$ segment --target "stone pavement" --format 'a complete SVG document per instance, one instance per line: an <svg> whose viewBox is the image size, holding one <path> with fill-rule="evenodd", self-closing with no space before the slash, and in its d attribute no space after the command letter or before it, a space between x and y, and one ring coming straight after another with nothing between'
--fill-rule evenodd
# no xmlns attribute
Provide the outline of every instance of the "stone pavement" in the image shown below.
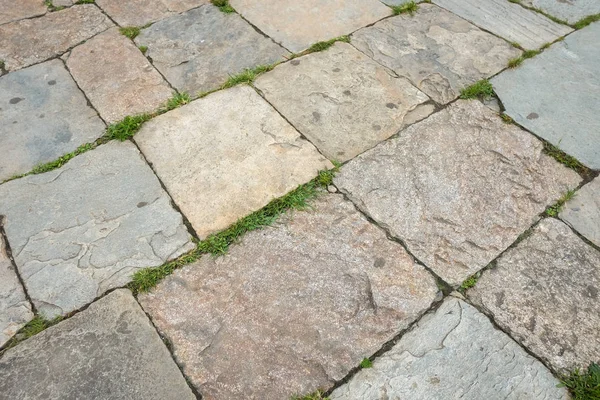
<svg viewBox="0 0 600 400"><path fill-rule="evenodd" d="M395 0L306 1L272 0L106 0L84 1L0 0L0 400L39 399L297 399L570 399L569 389L558 384L572 371L600 362L600 24L600 7L595 0L435 0L418 4Z"/></svg>

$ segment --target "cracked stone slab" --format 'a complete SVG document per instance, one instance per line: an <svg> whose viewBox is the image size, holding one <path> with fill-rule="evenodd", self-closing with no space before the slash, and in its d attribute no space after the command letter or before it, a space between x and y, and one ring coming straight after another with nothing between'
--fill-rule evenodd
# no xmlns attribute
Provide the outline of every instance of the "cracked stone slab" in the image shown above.
<svg viewBox="0 0 600 400"><path fill-rule="evenodd" d="M231 0L230 4L247 20L270 37L292 52L300 52L308 48L314 43L349 34L362 27L366 26L391 15L390 8L376 0L347 0L343 2L324 0L307 0L300 2L293 0Z"/></svg>
<svg viewBox="0 0 600 400"><path fill-rule="evenodd" d="M345 165L335 179L336 186L372 218L386 227L392 235L403 241L411 253L451 285L458 286L468 277L491 262L537 220L538 215L568 190L577 187L580 177L542 152L543 144L533 136L515 126L503 123L499 116L479 102L459 100L441 111L405 129L400 137L385 142L359 156Z"/></svg>
<svg viewBox="0 0 600 400"><path fill-rule="evenodd" d="M438 291L433 277L412 259L400 245L388 239L383 231L372 224L340 195L323 194L309 210L288 215L272 227L249 233L224 256L217 258L208 256L174 273L151 292L140 296L140 301L159 329L172 343L175 356L186 374L207 400L253 399L270 400L288 399L293 395L331 386L421 315L437 297Z"/></svg>
<svg viewBox="0 0 600 400"><path fill-rule="evenodd" d="M87 105L85 98L60 60L53 60L10 73L0 78L0 148L4 151L0 160L0 182L11 177L28 172L38 165L52 161L86 143L92 142L104 134L105 126L95 111Z"/></svg>
<svg viewBox="0 0 600 400"><path fill-rule="evenodd" d="M280 197L316 176L319 170L333 168L332 164L326 159L249 86L243 85L215 93L155 118L144 125L134 138L176 203L190 222L199 237L204 238L210 234L225 229L239 219L265 206L273 199Z"/></svg>
<svg viewBox="0 0 600 400"><path fill-rule="evenodd" d="M505 71L491 80L495 90L506 109L506 113L516 122L574 157L592 169L600 169L600 114L593 105L600 104L600 47L596 45L600 39L600 23L595 23L568 36L565 40L555 44L541 54L525 62L518 68Z"/></svg>
<svg viewBox="0 0 600 400"><path fill-rule="evenodd" d="M374 361L372 368L362 369L347 383L335 390L330 397L331 400L364 400L397 399L433 400L452 399L478 400L485 399L505 399L509 400L532 399L541 400L560 399L569 400L570 396L565 388L557 388L559 382L544 365L529 355L506 334L494 328L487 317L465 302L451 297L443 303L436 312L424 316L412 330L405 334L393 348Z"/></svg>
<svg viewBox="0 0 600 400"><path fill-rule="evenodd" d="M74 46L113 26L112 22L94 4L83 4L47 14L42 17L17 21L0 26L0 60L4 60L7 71L12 71L38 63L62 54Z"/></svg>
<svg viewBox="0 0 600 400"><path fill-rule="evenodd" d="M112 288L126 285L136 270L160 265L194 247L180 215L172 208L169 198L133 143L111 142L76 157L61 168L39 175L32 175L0 185L0 215L6 215L4 228L11 247L15 262L36 309L49 318L81 308Z"/></svg>
<svg viewBox="0 0 600 400"><path fill-rule="evenodd" d="M209 3L209 0L131 0L124 2L121 0L96 0L96 4L99 6L121 26L143 26L147 24L170 16L176 13L180 13L199 6Z"/></svg>
<svg viewBox="0 0 600 400"><path fill-rule="evenodd" d="M343 162L352 158L398 132L404 125L426 117L435 109L431 104L423 105L429 98L410 83L407 79L398 77L346 43L337 43L327 51L310 54L290 61L261 76L256 80L255 85L275 107L329 159Z"/></svg>
<svg viewBox="0 0 600 400"><path fill-rule="evenodd" d="M536 355L545 360L555 369L564 373L577 367L584 368L600 359L600 342L597 337L600 324L600 252L584 242L564 223L556 219L546 218L536 226L530 236L508 251L497 262L497 266L484 272L473 289L469 290L468 295L475 303L481 305L493 315L496 322Z"/></svg>
<svg viewBox="0 0 600 400"><path fill-rule="evenodd" d="M548 14L572 24L577 22L587 16L600 13L600 3L596 0L521 0L522 4L540 9Z"/></svg>
<svg viewBox="0 0 600 400"><path fill-rule="evenodd" d="M50 400L83 398L88 399L138 399L161 400L192 400L196 398L172 358L169 352L146 315L128 290L119 289L92 304L85 310L69 319L49 328L6 352L0 360L0 392L4 398L25 400L44 399Z"/></svg>
<svg viewBox="0 0 600 400"><path fill-rule="evenodd" d="M521 52L504 41L482 30L451 13L435 5L421 4L415 15L405 14L384 20L372 26L360 30L352 35L352 44L373 59L409 79L420 89L439 103L445 104L455 99L462 89L480 80L493 75L505 68L510 59L519 56Z"/></svg>
<svg viewBox="0 0 600 400"><path fill-rule="evenodd" d="M105 121L110 123L118 121L129 115L148 113L155 111L172 96L173 91L155 68L133 43L126 37L120 34L118 29L114 28L98 35L72 50L66 62L67 66L75 79ZM100 64L97 59L103 60Z"/></svg>
<svg viewBox="0 0 600 400"><path fill-rule="evenodd" d="M196 9L162 20L143 30L135 40L138 45L148 46L147 55L156 67L174 87L181 91L185 91L193 95L219 88L229 77L261 65L268 65L282 60L290 53L269 39L259 33L236 13L225 14L213 5L206 5Z"/></svg>
<svg viewBox="0 0 600 400"><path fill-rule="evenodd" d="M600 178L597 177L577 191L575 197L568 201L564 206L559 215L561 219L571 226L578 232L595 245L600 247Z"/></svg>
<svg viewBox="0 0 600 400"><path fill-rule="evenodd" d="M537 49L573 31L570 27L554 22L539 13L529 10L517 4L504 0L433 0L434 3L452 12L482 28L499 36L511 42L515 42L527 49Z"/></svg>
<svg viewBox="0 0 600 400"><path fill-rule="evenodd" d="M47 8L43 0L20 0L17 5L14 0L0 0L0 24L3 24L25 18L29 18L37 16L43 15L47 12Z"/></svg>

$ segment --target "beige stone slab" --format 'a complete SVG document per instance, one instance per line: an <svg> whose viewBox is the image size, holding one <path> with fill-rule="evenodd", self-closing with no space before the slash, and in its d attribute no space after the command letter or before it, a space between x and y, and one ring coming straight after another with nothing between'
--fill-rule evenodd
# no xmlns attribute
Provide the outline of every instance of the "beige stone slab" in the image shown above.
<svg viewBox="0 0 600 400"><path fill-rule="evenodd" d="M176 272L150 293L139 296L140 301L159 329L173 345L174 353L184 372L207 400L279 400L329 387L421 315L431 304L438 292L434 279L406 253L402 246L387 239L385 233L373 225L340 195L323 195L309 211L297 212L269 228L249 233L223 257L205 256L198 262Z"/></svg>
<svg viewBox="0 0 600 400"><path fill-rule="evenodd" d="M274 199L283 195L316 176L319 170L331 168L331 164L263 99L249 86L244 85L218 92L162 115L145 124L134 138L173 198L201 238L226 228L239 219L261 208Z"/></svg>
<svg viewBox="0 0 600 400"><path fill-rule="evenodd" d="M47 8L43 0L19 0L18 2L14 0L0 0L0 24L15 21L20 19L33 17L42 15L47 12Z"/></svg>
<svg viewBox="0 0 600 400"><path fill-rule="evenodd" d="M118 121L126 116L155 111L172 96L173 92L166 82L158 72L131 41L119 33L118 29L114 28L97 36L72 50L66 62L68 68L76 81L104 120L110 123Z"/></svg>
<svg viewBox="0 0 600 400"><path fill-rule="evenodd" d="M19 69L52 58L65 52L72 47L113 26L112 22L94 4L83 4L48 14L40 18L21 20L0 26L0 60L4 61L6 69L10 71Z"/></svg>
<svg viewBox="0 0 600 400"><path fill-rule="evenodd" d="M126 1L120 0L96 0L96 3L121 26L143 26L147 24L167 17L176 13L183 12L188 10L210 2L209 0L130 0Z"/></svg>
<svg viewBox="0 0 600 400"><path fill-rule="evenodd" d="M337 43L330 49L295 59L258 78L255 85L276 108L325 155L330 159L342 162L352 158L396 133L406 124L425 117L433 111L433 105L423 105L429 98L404 78L400 78L346 43Z"/></svg>

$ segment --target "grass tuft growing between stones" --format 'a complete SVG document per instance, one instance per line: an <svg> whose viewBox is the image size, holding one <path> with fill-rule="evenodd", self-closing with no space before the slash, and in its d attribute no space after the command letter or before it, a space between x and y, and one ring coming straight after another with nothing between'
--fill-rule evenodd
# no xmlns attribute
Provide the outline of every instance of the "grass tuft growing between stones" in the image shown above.
<svg viewBox="0 0 600 400"><path fill-rule="evenodd" d="M360 367L360 368L364 369L368 368L372 368L373 364L372 361L367 358L364 358L359 365Z"/></svg>
<svg viewBox="0 0 600 400"><path fill-rule="evenodd" d="M33 336L58 323L64 319L65 317L59 316L51 320L48 320L37 314L33 319L20 329L18 333L12 338L8 341L3 350L0 354L4 351L15 346L19 343Z"/></svg>
<svg viewBox="0 0 600 400"><path fill-rule="evenodd" d="M235 12L235 9L229 4L228 0L211 0L211 2L214 6L218 7L221 12L227 13L231 13Z"/></svg>
<svg viewBox="0 0 600 400"><path fill-rule="evenodd" d="M318 390L315 392L310 394L297 396L293 396L292 395L291 400L329 400L329 398L328 397L324 397L324 393L322 390Z"/></svg>
<svg viewBox="0 0 600 400"><path fill-rule="evenodd" d="M114 124L109 125L106 134L106 138L110 140L117 139L115 140L123 141L127 140L135 135L141 128L142 124L152 118L152 115L148 114L142 114L134 116L128 116L119 122Z"/></svg>
<svg viewBox="0 0 600 400"><path fill-rule="evenodd" d="M337 42L342 42L349 43L350 41L350 37L346 35L334 38L327 41L323 41L312 44L307 50L306 53L310 53L323 51L328 49L332 46Z"/></svg>
<svg viewBox="0 0 600 400"><path fill-rule="evenodd" d="M142 46L144 45L138 47L139 49L142 53L143 54L145 54L147 52L148 48L147 46Z"/></svg>
<svg viewBox="0 0 600 400"><path fill-rule="evenodd" d="M486 78L477 82L472 85L461 90L460 97L462 99L474 99L478 98L482 100L491 98L494 94L493 86Z"/></svg>
<svg viewBox="0 0 600 400"><path fill-rule="evenodd" d="M514 121L509 115L505 113L501 113L500 116L504 123L509 124L513 124L514 122Z"/></svg>
<svg viewBox="0 0 600 400"><path fill-rule="evenodd" d="M273 64L271 65L260 65L252 69L248 69L236 75L230 76L228 80L221 86L221 90L222 89L230 88L239 84L246 83L252 83L260 75L264 73L272 70L277 64ZM210 92L207 92L203 97Z"/></svg>
<svg viewBox="0 0 600 400"><path fill-rule="evenodd" d="M479 278L479 274L477 273L468 278L463 282L459 288L459 292L463 293L472 288L475 286Z"/></svg>
<svg viewBox="0 0 600 400"><path fill-rule="evenodd" d="M409 1L409 2L399 5L391 6L394 15L398 15L407 13L411 15L413 15L418 9L418 5L413 1Z"/></svg>
<svg viewBox="0 0 600 400"><path fill-rule="evenodd" d="M93 149L97 147L98 144L94 142L95 143L87 143L80 146L74 151L70 153L64 155L55 160L44 164L40 164L32 169L31 174L39 174L50 171L54 169L59 168L76 156Z"/></svg>
<svg viewBox="0 0 600 400"><path fill-rule="evenodd" d="M127 26L129 27L125 27L119 28L119 32L123 35L133 40L136 37L140 34L141 29L140 27L132 26Z"/></svg>
<svg viewBox="0 0 600 400"><path fill-rule="evenodd" d="M582 372L578 369L577 369L569 374L562 377L560 386L568 388L573 396L573 400L600 400L600 365L593 363L588 366L587 372Z"/></svg>
<svg viewBox="0 0 600 400"><path fill-rule="evenodd" d="M544 213L546 216L550 217L554 217L558 216L564 205L564 204L575 196L576 192L575 190L570 190L561 196L561 197L554 205L547 207Z"/></svg>
<svg viewBox="0 0 600 400"><path fill-rule="evenodd" d="M84 4L94 4L95 2L95 0L79 0L75 3L73 3L77 5Z"/></svg>
<svg viewBox="0 0 600 400"><path fill-rule="evenodd" d="M575 158L567 154L561 150L557 147L547 142L544 142L544 147L543 152L548 155L552 157L557 161L567 167L572 169L581 175L585 176L590 174L590 170Z"/></svg>
<svg viewBox="0 0 600 400"><path fill-rule="evenodd" d="M527 59L531 58L541 53L541 50L527 50L523 52L523 54L519 57L514 58L510 60L509 59L508 66L510 68L515 68L522 64L523 61Z"/></svg>
<svg viewBox="0 0 600 400"><path fill-rule="evenodd" d="M160 113L166 112L172 110L181 106L187 104L191 101L190 95L184 92L183 92L181 93L177 93L170 99L166 102L164 106L160 111Z"/></svg>
<svg viewBox="0 0 600 400"><path fill-rule="evenodd" d="M583 28L589 25L594 22L600 21L600 14L594 14L596 15L591 15L584 18L574 24L573 27L574 28L578 30Z"/></svg>
<svg viewBox="0 0 600 400"><path fill-rule="evenodd" d="M59 11L65 8L64 6L54 6L51 0L45 0L44 3L44 4L48 9L51 12Z"/></svg>

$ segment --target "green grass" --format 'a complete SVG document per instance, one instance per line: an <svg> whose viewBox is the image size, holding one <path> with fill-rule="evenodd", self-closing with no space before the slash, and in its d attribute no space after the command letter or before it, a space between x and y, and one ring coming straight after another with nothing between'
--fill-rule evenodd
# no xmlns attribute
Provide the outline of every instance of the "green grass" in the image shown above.
<svg viewBox="0 0 600 400"><path fill-rule="evenodd" d="M408 13L412 16L418 9L418 5L413 1L409 1L409 2L399 5L391 6L394 15L398 15Z"/></svg>
<svg viewBox="0 0 600 400"><path fill-rule="evenodd" d="M487 99L491 98L494 94L493 85L486 79L481 80L470 86L461 90L460 97L462 99L473 99L477 98L482 99Z"/></svg>
<svg viewBox="0 0 600 400"><path fill-rule="evenodd" d="M129 26L127 27L123 27L119 29L119 32L123 35L133 40L136 37L140 34L140 27L133 26Z"/></svg>
<svg viewBox="0 0 600 400"><path fill-rule="evenodd" d="M344 42L349 44L350 40L349 36L345 35L346 36L342 36L331 39L327 41L323 41L315 43L309 47L305 53L309 53L318 52L326 50L332 46L337 42Z"/></svg>
<svg viewBox="0 0 600 400"><path fill-rule="evenodd" d="M176 93L172 98L168 100L162 108L161 107L160 113L166 112L172 110L181 106L187 104L191 101L190 95L184 92L182 93Z"/></svg>
<svg viewBox="0 0 600 400"><path fill-rule="evenodd" d="M573 27L576 29L581 29L589 25L594 22L600 21L600 14L594 14L596 15L591 15L582 19L574 24Z"/></svg>
<svg viewBox="0 0 600 400"><path fill-rule="evenodd" d="M587 372L582 372L577 369L568 375L561 378L561 386L569 389L573 396L573 400L600 400L600 365L593 363L588 366Z"/></svg>
<svg viewBox="0 0 600 400"><path fill-rule="evenodd" d="M372 363L368 358L364 358L361 362L359 366L363 369L368 368L372 368L373 364Z"/></svg>
<svg viewBox="0 0 600 400"><path fill-rule="evenodd" d="M510 124L514 123L514 121L510 116L505 113L501 113L500 116L504 123Z"/></svg>
<svg viewBox="0 0 600 400"><path fill-rule="evenodd" d="M78 5L83 4L94 4L95 2L95 0L79 0L74 4Z"/></svg>
<svg viewBox="0 0 600 400"><path fill-rule="evenodd" d="M508 66L510 68L515 68L520 65L525 60L533 57L541 53L541 50L527 50L523 52L523 53L520 57L514 58L510 60L509 59Z"/></svg>
<svg viewBox="0 0 600 400"><path fill-rule="evenodd" d="M47 320L39 315L37 315L22 328L19 331L12 339L8 341L3 351L13 347L19 343L31 337L60 322L63 318L61 315L51 320ZM0 351L0 356L2 353Z"/></svg>
<svg viewBox="0 0 600 400"><path fill-rule="evenodd" d="M5 67L5 62L2 60L0 60L0 72L4 71Z"/></svg>
<svg viewBox="0 0 600 400"><path fill-rule="evenodd" d="M75 151L64 155L60 157L56 160L43 164L38 165L32 169L31 174L38 174L50 171L54 169L59 168L76 156L86 152L93 149L97 147L97 143L88 143L78 147Z"/></svg>
<svg viewBox="0 0 600 400"><path fill-rule="evenodd" d="M561 196L561 197L554 205L547 207L544 214L549 217L554 217L558 216L564 205L564 204L575 196L576 192L575 190L570 190Z"/></svg>
<svg viewBox="0 0 600 400"><path fill-rule="evenodd" d="M298 396L292 396L291 400L328 400L328 398L323 396L324 391L318 390L315 392L310 394Z"/></svg>
<svg viewBox="0 0 600 400"><path fill-rule="evenodd" d="M147 52L148 48L147 46L142 46L144 45L138 47L140 51L144 54Z"/></svg>
<svg viewBox="0 0 600 400"><path fill-rule="evenodd" d="M271 65L260 65L252 69L248 69L236 75L230 76L228 80L221 86L221 89L225 89L244 83L251 83L261 74L270 71L277 65L275 64Z"/></svg>
<svg viewBox="0 0 600 400"><path fill-rule="evenodd" d="M465 280L461 285L459 289L460 292L464 292L469 289L475 286L479 278L479 277L476 273Z"/></svg>
<svg viewBox="0 0 600 400"><path fill-rule="evenodd" d="M569 168L570 168L582 175L588 175L590 172L590 170L575 158L565 153L557 147L547 142L544 142L544 153L554 158L555 160Z"/></svg>
<svg viewBox="0 0 600 400"><path fill-rule="evenodd" d="M231 13L235 12L235 8L234 10L229 3L228 0L211 0L211 2L214 6L218 7L221 12L227 13Z"/></svg>
<svg viewBox="0 0 600 400"><path fill-rule="evenodd" d="M51 0L45 0L44 2L44 6L45 4L47 8L48 6L49 11L53 12L55 11L59 11L65 8L64 6L54 6Z"/></svg>
<svg viewBox="0 0 600 400"><path fill-rule="evenodd" d="M119 122L114 124L109 125L106 133L106 137L109 141L115 139L120 141L124 141L134 136L139 130L144 122L146 122L153 117L149 114L141 114L134 116L128 116Z"/></svg>

